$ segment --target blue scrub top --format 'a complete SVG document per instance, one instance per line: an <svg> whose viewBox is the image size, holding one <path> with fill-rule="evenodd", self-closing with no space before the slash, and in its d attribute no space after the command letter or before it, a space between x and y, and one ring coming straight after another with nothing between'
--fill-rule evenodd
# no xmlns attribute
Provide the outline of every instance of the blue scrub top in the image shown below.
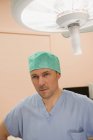
<svg viewBox="0 0 93 140"><path fill-rule="evenodd" d="M58 100L55 105L50 112L47 112L42 100L39 94L35 94L32 96L28 97L9 112L5 119L5 123L10 135L21 138L24 140L87 140L87 137L92 136L93 136L93 101L87 97L83 95L80 95L70 91L64 90L63 90L62 94Z"/></svg>

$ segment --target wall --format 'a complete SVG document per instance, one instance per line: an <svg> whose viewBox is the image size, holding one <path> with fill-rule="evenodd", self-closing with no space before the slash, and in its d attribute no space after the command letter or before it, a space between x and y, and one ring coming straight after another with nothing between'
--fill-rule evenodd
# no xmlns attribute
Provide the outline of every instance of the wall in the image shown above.
<svg viewBox="0 0 93 140"><path fill-rule="evenodd" d="M28 67L28 56L30 56L33 52L43 50L50 51L50 37L46 35L46 36L33 35L29 35L11 34L0 34L0 118L3 118L8 111L18 102L25 97L30 95L34 92L35 92L34 88L32 85L30 78Z"/></svg>
<svg viewBox="0 0 93 140"><path fill-rule="evenodd" d="M82 86L86 86L93 82L93 50L93 33L89 32L91 33L81 33L80 36L81 43L82 55L77 55L79 56L74 55L73 52L70 39L66 38L63 38L61 34L53 34L51 38L51 48L52 52L58 55L61 62L62 76L61 80L60 81L60 85L64 87Z"/></svg>

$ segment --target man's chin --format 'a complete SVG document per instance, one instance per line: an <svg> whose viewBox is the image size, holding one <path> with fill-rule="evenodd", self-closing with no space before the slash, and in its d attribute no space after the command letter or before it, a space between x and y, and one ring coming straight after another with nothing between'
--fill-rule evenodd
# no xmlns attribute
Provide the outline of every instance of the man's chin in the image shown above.
<svg viewBox="0 0 93 140"><path fill-rule="evenodd" d="M48 90L40 90L39 93L41 97L46 97L48 94Z"/></svg>

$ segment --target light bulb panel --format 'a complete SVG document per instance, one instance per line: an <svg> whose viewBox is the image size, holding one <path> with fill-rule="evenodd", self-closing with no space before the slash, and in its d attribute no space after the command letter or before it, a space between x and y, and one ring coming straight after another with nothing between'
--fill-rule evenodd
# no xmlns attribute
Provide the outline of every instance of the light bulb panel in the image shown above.
<svg viewBox="0 0 93 140"><path fill-rule="evenodd" d="M12 9L13 15L17 20L20 23L26 27L35 31L54 32L60 32L64 37L68 37L71 36L72 40L72 46L75 53L76 54L80 54L81 52L79 34L79 32L93 32L93 0L11 0L12 2ZM68 26L72 24L78 24L79 26L79 28L77 28L73 26L70 29L70 26Z"/></svg>
<svg viewBox="0 0 93 140"><path fill-rule="evenodd" d="M65 14L65 12L61 14L60 13L57 17L57 20L56 21L58 25L62 28L64 28L68 29L68 27L70 24L77 23L80 25L78 26L82 26L87 22L88 18L88 13L85 11L70 11L72 12L69 11L67 12Z"/></svg>
<svg viewBox="0 0 93 140"><path fill-rule="evenodd" d="M65 34L69 33L68 29L60 27L58 23L58 18L60 18L60 14L62 19L63 19L67 16L68 16L69 14L70 18L68 18L68 20L71 18L71 13L73 13L77 12L79 14L78 15L83 13L83 16L84 16L84 12L86 11L88 18L85 23L85 17L83 18L82 16L82 21L81 18L79 19L82 24L82 22L84 23L83 25L81 24L80 27L80 32L84 32L93 31L93 27L91 30L91 28L93 25L93 1L91 0L55 0L19 0L11 0L12 2L12 9L13 15L17 20L20 23L26 27L30 28L30 29L38 31L51 32L59 32ZM73 18L72 21L70 19L70 22L75 22ZM69 21L65 21L68 22L65 24L68 24ZM59 21L62 22L64 21ZM61 26L61 23L60 24ZM84 22L83 21L84 20Z"/></svg>

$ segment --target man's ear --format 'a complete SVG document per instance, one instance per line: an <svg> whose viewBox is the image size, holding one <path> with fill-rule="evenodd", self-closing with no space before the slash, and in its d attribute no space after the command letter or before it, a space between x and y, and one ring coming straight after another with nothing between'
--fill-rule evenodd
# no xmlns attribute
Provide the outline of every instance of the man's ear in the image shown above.
<svg viewBox="0 0 93 140"><path fill-rule="evenodd" d="M57 74L58 80L61 76L61 74L57 72Z"/></svg>

